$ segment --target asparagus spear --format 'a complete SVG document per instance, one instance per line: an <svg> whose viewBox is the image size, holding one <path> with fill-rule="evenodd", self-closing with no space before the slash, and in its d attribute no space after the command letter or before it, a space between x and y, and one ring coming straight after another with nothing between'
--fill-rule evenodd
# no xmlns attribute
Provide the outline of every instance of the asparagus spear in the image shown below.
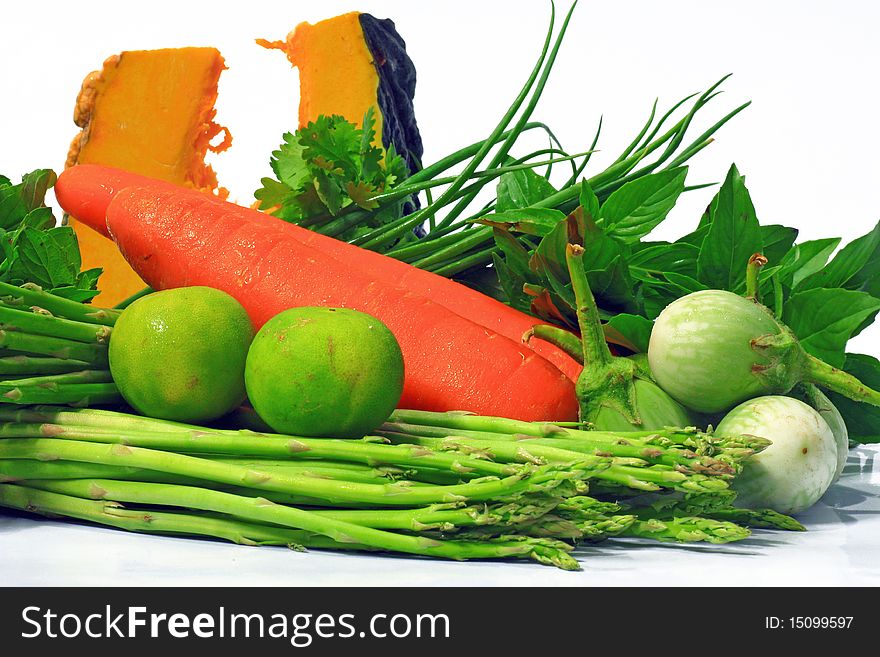
<svg viewBox="0 0 880 657"><path fill-rule="evenodd" d="M121 313L121 311L111 309L99 308L84 304L45 292L37 286L28 283L20 287L6 283L0 282L0 301L6 305L12 307L30 308L48 312L56 316L76 321L107 326L112 326Z"/></svg>
<svg viewBox="0 0 880 657"><path fill-rule="evenodd" d="M345 501L391 506L410 506L446 502L494 500L527 492L541 492L551 490L564 481L590 478L609 466L608 461L596 458L563 468L547 466L522 471L504 478L488 477L457 485L410 487L396 482L383 485L350 483L339 484L331 480L256 469L180 454L119 444L103 444L69 440L20 438L0 441L0 458L50 460L59 459L138 467L237 486L307 496L332 502Z"/></svg>
<svg viewBox="0 0 880 657"><path fill-rule="evenodd" d="M14 485L0 485L0 505L49 517L63 516L115 527L130 531L161 534L185 534L218 538L245 545L286 545L297 549L307 547L360 550L373 548L352 543L341 544L319 534L275 526L246 522L225 517L213 517L192 513L127 510L117 503L99 500L92 500Z"/></svg>
<svg viewBox="0 0 880 657"><path fill-rule="evenodd" d="M134 446L194 453L294 459L325 459L376 465L383 464L416 468L426 467L460 473L505 477L519 474L524 468L515 464L506 464L455 454L447 454L412 445L393 446L362 441L271 435L232 431L213 431L209 429L185 427L181 430L151 431L136 428L120 430L112 426L82 427L65 424L40 423L39 419L23 423L13 421L20 418L32 419L47 414L42 411L35 416L30 410L18 411L0 408L0 433L1 437L48 437L69 440L125 444ZM89 412L85 417L103 419L114 415L93 415ZM79 410L61 412L78 418ZM588 461L596 458L579 455L576 460Z"/></svg>
<svg viewBox="0 0 880 657"><path fill-rule="evenodd" d="M0 346L16 351L39 354L62 359L72 359L82 361L98 366L106 366L108 361L106 344L80 342L64 338L30 334L7 330L0 330Z"/></svg>
<svg viewBox="0 0 880 657"><path fill-rule="evenodd" d="M32 375L45 374L50 375L67 373L86 369L89 365L87 362L70 359L63 359L50 357L30 356L22 354L0 357L0 375Z"/></svg>
<svg viewBox="0 0 880 657"><path fill-rule="evenodd" d="M724 453L728 450L752 450L756 454L770 445L768 440L752 436L713 436L693 428L672 428L661 430L616 432L584 430L552 423L526 422L506 418L481 416L458 412L439 413L435 412L398 409L392 413L386 425L393 431L396 424L413 425L424 427L442 427L450 430L447 435L467 435L470 430L474 432L559 439L576 439L590 442L617 443L623 436L628 441L636 442L642 441L647 445L662 447L678 446L690 448L700 455L712 455ZM410 428L405 433L418 433Z"/></svg>
<svg viewBox="0 0 880 657"><path fill-rule="evenodd" d="M13 481L27 479L76 479L94 477L111 479L134 480L145 477L155 477L160 473L140 468L57 460L53 461L43 461L24 459L0 459L0 481ZM251 468L266 470L272 472L280 470L320 478L365 483L383 484L394 482L409 482L404 485L420 486L422 482L410 482L403 475L405 471L392 468L372 468L364 465L361 470L342 467L350 464L331 462L298 462L268 461L264 462L248 459L241 462L237 459L223 460L223 462L231 462ZM169 481L173 475L167 475L162 481ZM193 478L192 481L204 481Z"/></svg>
<svg viewBox="0 0 880 657"><path fill-rule="evenodd" d="M362 526L292 507L279 505L260 498L248 498L201 488L103 480L39 481L40 489L79 497L171 506L180 506L217 512L252 521L304 530L327 536L337 542L367 545L384 550L457 559L527 557L566 569L580 569L577 561L566 553L572 548L559 541L518 536L500 537L493 541L441 541L419 536L413 536ZM14 486L6 483L0 489Z"/></svg>
<svg viewBox="0 0 880 657"><path fill-rule="evenodd" d="M780 529L790 531L805 531L805 527L794 518L777 512L771 509L742 509L730 507L722 509L717 509L707 513L706 517L718 520L726 520L750 527L772 529Z"/></svg>
<svg viewBox="0 0 880 657"><path fill-rule="evenodd" d="M59 338L87 343L94 343L107 344L111 333L111 327L67 319L48 314L23 310L0 304L0 330L24 333L34 335Z"/></svg>
<svg viewBox="0 0 880 657"><path fill-rule="evenodd" d="M51 383L44 386L40 384L20 385L13 383L7 382L0 385L0 401L24 405L52 403L78 405L118 403L123 400L114 383Z"/></svg>
<svg viewBox="0 0 880 657"><path fill-rule="evenodd" d="M130 479L146 475L149 471L139 468L88 463L73 461L45 461L26 459L1 459L0 464L0 483L13 482L30 479L77 479L95 477L99 478Z"/></svg>
<svg viewBox="0 0 880 657"><path fill-rule="evenodd" d="M196 478L171 474L140 468L57 460L46 462L28 459L0 459L0 483L17 482L34 479L70 479L97 478L197 486L214 489L251 497L260 496L280 504L321 507L369 508L368 504L349 501L333 501L296 494L275 492L214 482ZM337 481L344 482L358 479L358 473L348 473L344 471L334 470ZM313 468L305 464L291 464L306 469L307 476L326 477L325 473L315 473ZM397 484L402 487L422 484L401 479ZM393 480L381 479L371 483L388 483Z"/></svg>
<svg viewBox="0 0 880 657"><path fill-rule="evenodd" d="M516 502L478 506L467 506L449 503L414 509L317 510L313 512L323 516L374 528L406 530L421 532L432 530L450 531L455 528L484 525L500 526L504 529L497 534L508 534L521 524L542 517L552 509L557 502L551 499L546 499L540 504L531 503L526 500Z"/></svg>
<svg viewBox="0 0 880 657"><path fill-rule="evenodd" d="M0 380L0 385L4 385L20 387L29 386L38 386L46 388L50 388L59 384L86 383L113 383L112 375L109 370L85 369L84 370L62 373L31 377L25 377Z"/></svg>
<svg viewBox="0 0 880 657"><path fill-rule="evenodd" d="M419 445L438 450L462 450L466 453L476 451L495 460L503 462L538 463L568 463L587 456L575 451L531 443L525 446L510 441L498 440L485 440L453 436L446 438L430 438L397 434L386 434L392 442ZM686 474L677 470L656 466L640 468L613 463L610 467L595 475L599 479L646 491L664 488L694 492L709 492L727 489L728 485L722 478L696 474Z"/></svg>
<svg viewBox="0 0 880 657"><path fill-rule="evenodd" d="M394 448L369 442L298 438L249 432L208 430L94 410L58 411L40 409L35 412L0 411L0 419L13 420L0 428L0 435L21 437L34 436L50 436L68 439L108 442L122 442L133 445L192 452L246 454L256 456L321 458L412 466L444 467L455 472L506 476L516 471L504 470L514 464L543 462L564 463L582 461L597 458L575 451L529 442L527 448L513 441L468 439L455 437L440 439L394 435L391 440L399 444ZM599 479L646 491L668 488L692 492L725 490L728 485L719 478L656 466L644 469L618 463L596 475ZM95 427L70 426L70 422L87 421ZM41 421L41 425L13 422L17 419ZM457 454L443 454L441 450L456 450ZM44 420L58 420L55 425ZM161 433L152 430L159 426ZM618 434L618 441L626 434Z"/></svg>
<svg viewBox="0 0 880 657"><path fill-rule="evenodd" d="M615 440L609 440L607 435L596 437L587 432L578 435L559 438L543 438L522 434L493 433L488 431L452 430L447 428L401 423L387 423L376 433L387 437L399 434L438 438L472 438L480 440L505 440L522 442L528 450L530 445L542 445L602 456L610 456L639 459L646 462L676 466L683 470L708 474L729 475L736 473L738 463L728 457L718 458L706 455L699 455L689 449L676 446L661 447L637 437L629 437L625 431L617 434Z"/></svg>
<svg viewBox="0 0 880 657"><path fill-rule="evenodd" d="M640 520L624 530L621 535L662 541L681 542L694 542L703 541L715 544L720 544L744 539L750 536L750 530L728 521L697 517L674 517L666 519L658 519Z"/></svg>

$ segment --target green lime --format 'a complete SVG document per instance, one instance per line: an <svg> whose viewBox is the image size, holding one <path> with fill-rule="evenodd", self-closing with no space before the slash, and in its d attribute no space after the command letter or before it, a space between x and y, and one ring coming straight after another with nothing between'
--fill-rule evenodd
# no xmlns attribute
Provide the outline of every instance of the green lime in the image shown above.
<svg viewBox="0 0 880 657"><path fill-rule="evenodd" d="M121 394L132 407L147 416L185 422L203 422L225 415L245 399L244 370L247 352L253 336L253 327L245 310L234 298L224 292L208 287L187 287L153 293L137 300L122 313L112 331L109 348L110 370Z"/></svg>
<svg viewBox="0 0 880 657"><path fill-rule="evenodd" d="M256 335L248 353L245 375L248 398L259 416L277 432L307 436L362 437L384 422L400 400L403 388L404 365L400 348L393 334L382 322L367 314L349 309L314 307L288 309L269 320Z"/></svg>

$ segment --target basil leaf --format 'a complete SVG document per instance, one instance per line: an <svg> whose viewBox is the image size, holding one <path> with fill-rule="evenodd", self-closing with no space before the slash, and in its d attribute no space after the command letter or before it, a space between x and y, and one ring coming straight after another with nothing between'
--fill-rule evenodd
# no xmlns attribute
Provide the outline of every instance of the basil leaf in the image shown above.
<svg viewBox="0 0 880 657"><path fill-rule="evenodd" d="M599 217L600 211L600 206L598 198L586 179L581 182L581 190L579 196L579 202L585 214L595 222Z"/></svg>
<svg viewBox="0 0 880 657"><path fill-rule="evenodd" d="M676 244L689 244L694 246L700 248L704 241L709 231L710 225L707 223L700 226L694 231L676 240Z"/></svg>
<svg viewBox="0 0 880 657"><path fill-rule="evenodd" d="M683 191L687 170L686 166L648 175L625 184L609 196L600 209L598 223L608 234L633 243L649 233L664 220Z"/></svg>
<svg viewBox="0 0 880 657"><path fill-rule="evenodd" d="M65 287L54 288L49 290L52 294L66 298L81 303L86 303L90 301L99 294L99 290L95 289L87 289L71 286L63 286Z"/></svg>
<svg viewBox="0 0 880 657"><path fill-rule="evenodd" d="M625 347L630 350L639 353L646 353L653 325L652 321L640 315L621 313L611 318L604 326L606 336L610 341Z"/></svg>
<svg viewBox="0 0 880 657"><path fill-rule="evenodd" d="M30 227L24 227L15 243L14 252L17 257L13 261L10 273L15 278L24 282L29 281L48 289L75 285L79 274L81 262L76 235L71 227L61 227L43 231Z"/></svg>
<svg viewBox="0 0 880 657"><path fill-rule="evenodd" d="M501 212L513 209L526 208L535 204L554 194L556 190L546 178L529 169L523 169L502 174L496 188L496 211Z"/></svg>
<svg viewBox="0 0 880 657"><path fill-rule="evenodd" d="M495 228L493 231L495 243L500 252L506 265L521 278L533 282L535 277L533 272L529 265L530 257L529 252L518 239L505 230Z"/></svg>
<svg viewBox="0 0 880 657"><path fill-rule="evenodd" d="M761 239L763 247L762 252L772 266L780 263L783 258L791 249L797 237L799 231L797 229L779 225L768 225L764 226L760 226Z"/></svg>
<svg viewBox="0 0 880 657"><path fill-rule="evenodd" d="M844 352L847 342L859 329L865 320L874 315L880 310L880 300L864 292L835 288L818 288L796 293L789 298L783 309L783 320L793 331L806 351L835 367L842 367L844 363Z"/></svg>
<svg viewBox="0 0 880 657"><path fill-rule="evenodd" d="M559 210L540 208L524 208L520 209L511 209L491 214L480 219L477 223L510 230L540 237L547 235L565 219L566 215Z"/></svg>
<svg viewBox="0 0 880 657"><path fill-rule="evenodd" d="M827 238L808 241L794 246L783 258L780 264L780 279L793 288L797 287L799 283L809 276L822 269L828 261L828 259L840 243L840 238Z"/></svg>
<svg viewBox="0 0 880 657"><path fill-rule="evenodd" d="M632 312L638 310L633 289L633 284L623 257L618 255L600 269L588 269L586 273L590 287L597 301L606 309ZM575 302L572 293L571 305L574 310Z"/></svg>
<svg viewBox="0 0 880 657"><path fill-rule="evenodd" d="M831 401L840 412L844 419L850 439L862 443L875 443L880 442L880 408L872 405L856 402L831 391L825 391ZM846 353L843 369L857 378L866 385L874 389L880 389L880 361L872 356L860 354Z"/></svg>
<svg viewBox="0 0 880 657"><path fill-rule="evenodd" d="M40 169L24 175L21 182L17 185L11 185L7 184L0 187L0 228L9 229L16 228L31 211L44 206L45 193L55 184L56 175L52 170Z"/></svg>
<svg viewBox="0 0 880 657"><path fill-rule="evenodd" d="M493 254L493 264L500 284L507 301L512 307L526 313L530 312L531 298L523 291L524 285L528 282L510 267L505 260L497 254Z"/></svg>
<svg viewBox="0 0 880 657"><path fill-rule="evenodd" d="M698 247L685 243L675 243L673 244L658 244L639 250L628 258L629 263L632 268L638 268L660 272L678 272L695 278L697 274L697 260L699 253Z"/></svg>
<svg viewBox="0 0 880 657"><path fill-rule="evenodd" d="M736 166L732 165L722 186L710 205L710 219L709 228L701 247L698 262L699 280L710 287L728 290L736 292L744 286L746 266L750 256L762 250L761 232L757 217L743 176L739 174Z"/></svg>
<svg viewBox="0 0 880 657"><path fill-rule="evenodd" d="M54 171L47 169L40 169L24 175L22 178L20 195L24 205L28 212L45 205L45 196L48 190L55 185L57 177Z"/></svg>
<svg viewBox="0 0 880 657"><path fill-rule="evenodd" d="M799 286L797 290L806 290L816 288L833 288L838 287L850 289L857 289L867 281L874 279L880 272L880 259L877 254L880 250L880 221L871 232L851 242L841 249L830 263L821 270L804 279Z"/></svg>
<svg viewBox="0 0 880 657"><path fill-rule="evenodd" d="M651 279L649 283L642 285L641 292L646 317L653 319L657 317L667 305L681 297L696 291L708 288L699 281L686 275L669 272L661 276Z"/></svg>
<svg viewBox="0 0 880 657"><path fill-rule="evenodd" d="M79 273L76 280L76 287L82 290L91 290L96 287L99 277L103 273L103 269L99 268L94 268L86 270Z"/></svg>
<svg viewBox="0 0 880 657"><path fill-rule="evenodd" d="M22 226L28 226L40 230L48 230L55 227L55 218L51 208L47 207L39 207L30 211L22 220Z"/></svg>

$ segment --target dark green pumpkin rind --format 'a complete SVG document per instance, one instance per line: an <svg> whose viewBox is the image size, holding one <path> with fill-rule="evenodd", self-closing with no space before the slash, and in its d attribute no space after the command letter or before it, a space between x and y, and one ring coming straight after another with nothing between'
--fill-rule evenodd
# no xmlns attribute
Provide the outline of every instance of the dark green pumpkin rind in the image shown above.
<svg viewBox="0 0 880 657"><path fill-rule="evenodd" d="M411 174L421 169L423 146L415 116L413 104L416 82L415 66L407 53L405 42L396 30L394 22L389 19L378 19L369 14L361 13L359 19L366 45L372 56L379 80L377 95L379 109L383 118L382 144L387 149L392 143L399 155L405 159Z"/></svg>

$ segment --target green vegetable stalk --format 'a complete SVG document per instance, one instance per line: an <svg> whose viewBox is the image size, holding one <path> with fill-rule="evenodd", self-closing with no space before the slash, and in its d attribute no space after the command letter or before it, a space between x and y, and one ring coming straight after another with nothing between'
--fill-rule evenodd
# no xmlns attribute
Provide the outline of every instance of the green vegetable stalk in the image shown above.
<svg viewBox="0 0 880 657"><path fill-rule="evenodd" d="M47 292L32 284L16 286L0 280L0 402L22 405L41 404L97 405L121 402L121 398L108 370L108 343L118 311L95 307Z"/></svg>
<svg viewBox="0 0 880 657"><path fill-rule="evenodd" d="M574 543L623 537L663 541L719 543L748 537L745 525L793 528L784 516L731 508L734 495L730 487L746 458L767 446L765 441L739 435L722 439L693 430L590 432L578 428L457 414L397 410L378 436L362 440L311 439L246 431L210 429L103 410L42 407L0 409L0 506L77 519L138 531L215 537L245 544L277 544L332 549L382 550L448 558L527 558L569 569L579 567L569 553Z"/></svg>
<svg viewBox="0 0 880 657"><path fill-rule="evenodd" d="M461 501L485 501L523 493L547 491L565 481L578 481L590 477L608 466L607 460L582 456L581 461L566 468L543 467L502 478L486 478L456 485L413 487L393 483L382 485L347 482L345 486L340 486L331 481L293 473L262 470L180 454L119 444L106 444L69 440L20 438L0 441L0 459L15 459L70 460L101 464L144 468L170 474L192 477L234 486L243 486L254 489L305 496L330 502L350 501L389 506L408 506Z"/></svg>
<svg viewBox="0 0 880 657"><path fill-rule="evenodd" d="M566 249L566 260L576 302L576 312L581 335L579 344L566 332L552 327L538 328L527 333L524 339L538 338L553 343L585 365L575 386L580 408L580 420L599 429L658 429L669 426L689 426L695 424L686 409L657 386L646 368L633 359L612 356L608 346L597 306L588 282L583 262L584 248L577 244L569 244ZM577 219L573 219L573 225L577 226Z"/></svg>
<svg viewBox="0 0 880 657"><path fill-rule="evenodd" d="M571 570L580 569L577 561L566 553L572 548L562 542L549 539L522 537L484 541L441 541L423 537L389 532L334 519L292 507L274 504L264 499L243 497L205 489L101 480L72 480L74 481L45 483L46 488L75 493L74 497L81 497L101 500L119 498L142 503L205 509L261 523L308 531L331 539L338 544L368 545L374 548L406 553L455 559L496 558L532 558L540 562ZM11 486L2 485L0 490Z"/></svg>

